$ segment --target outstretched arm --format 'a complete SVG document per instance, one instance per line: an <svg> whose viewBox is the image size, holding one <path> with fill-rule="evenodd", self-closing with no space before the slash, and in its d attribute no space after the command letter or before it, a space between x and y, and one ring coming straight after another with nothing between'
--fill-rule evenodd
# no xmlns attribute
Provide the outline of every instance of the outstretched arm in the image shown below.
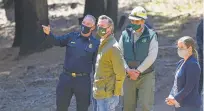
<svg viewBox="0 0 204 111"><path fill-rule="evenodd" d="M55 45L57 46L61 46L62 47L66 46L71 36L72 38L73 34L74 33L69 33L64 35L58 36L56 36L52 33L51 32L50 25L46 26L42 25L44 33L49 36L53 39Z"/></svg>

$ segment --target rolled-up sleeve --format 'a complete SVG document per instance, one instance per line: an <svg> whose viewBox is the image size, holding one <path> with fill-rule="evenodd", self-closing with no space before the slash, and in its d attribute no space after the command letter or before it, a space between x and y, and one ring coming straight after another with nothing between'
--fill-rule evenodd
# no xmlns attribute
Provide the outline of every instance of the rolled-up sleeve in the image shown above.
<svg viewBox="0 0 204 111"><path fill-rule="evenodd" d="M125 78L126 72L124 67L124 63L123 56L120 49L116 47L113 47L111 53L112 51L111 56L111 60L113 67L114 73L116 74L116 78L114 91L114 95L122 95L122 91L123 83Z"/></svg>

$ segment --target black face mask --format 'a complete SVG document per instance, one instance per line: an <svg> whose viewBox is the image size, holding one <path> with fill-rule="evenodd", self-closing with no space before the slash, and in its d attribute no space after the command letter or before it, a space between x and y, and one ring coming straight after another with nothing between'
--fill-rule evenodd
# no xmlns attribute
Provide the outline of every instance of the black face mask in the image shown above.
<svg viewBox="0 0 204 111"><path fill-rule="evenodd" d="M82 24L81 27L81 32L84 34L88 34L90 31L91 27L88 27Z"/></svg>

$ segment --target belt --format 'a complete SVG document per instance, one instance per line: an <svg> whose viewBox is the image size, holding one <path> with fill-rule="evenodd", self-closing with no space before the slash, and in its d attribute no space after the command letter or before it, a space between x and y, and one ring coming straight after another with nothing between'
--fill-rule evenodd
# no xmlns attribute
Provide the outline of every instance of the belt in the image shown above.
<svg viewBox="0 0 204 111"><path fill-rule="evenodd" d="M88 75L88 73L80 73L70 72L65 69L63 69L64 74L71 76L70 75L73 77L82 76Z"/></svg>

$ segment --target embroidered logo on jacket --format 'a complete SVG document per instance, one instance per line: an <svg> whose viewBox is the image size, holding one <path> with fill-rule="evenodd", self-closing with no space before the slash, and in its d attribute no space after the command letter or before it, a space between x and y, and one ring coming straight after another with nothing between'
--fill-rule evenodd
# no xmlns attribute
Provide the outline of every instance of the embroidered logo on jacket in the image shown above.
<svg viewBox="0 0 204 111"><path fill-rule="evenodd" d="M145 39L142 39L143 44L144 43L148 42L147 41L146 37Z"/></svg>
<svg viewBox="0 0 204 111"><path fill-rule="evenodd" d="M93 47L92 44L89 44L89 48L92 48Z"/></svg>

